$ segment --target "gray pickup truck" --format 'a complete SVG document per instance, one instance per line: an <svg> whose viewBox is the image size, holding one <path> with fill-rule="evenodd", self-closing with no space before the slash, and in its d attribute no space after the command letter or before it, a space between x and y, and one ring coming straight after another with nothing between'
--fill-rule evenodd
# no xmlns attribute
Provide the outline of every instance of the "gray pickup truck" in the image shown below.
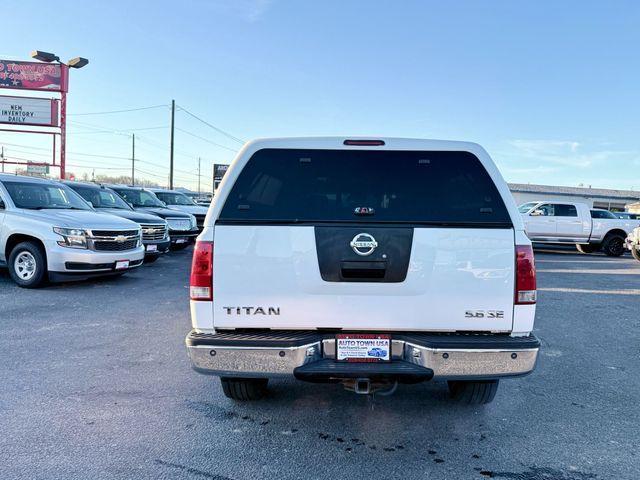
<svg viewBox="0 0 640 480"><path fill-rule="evenodd" d="M42 285L46 280L55 281L84 279L96 276L121 274L142 264L145 252L142 243L140 226L134 222L108 214L97 212L74 191L58 182L30 177L0 174L0 265L6 266L12 279L21 287L32 288Z"/></svg>

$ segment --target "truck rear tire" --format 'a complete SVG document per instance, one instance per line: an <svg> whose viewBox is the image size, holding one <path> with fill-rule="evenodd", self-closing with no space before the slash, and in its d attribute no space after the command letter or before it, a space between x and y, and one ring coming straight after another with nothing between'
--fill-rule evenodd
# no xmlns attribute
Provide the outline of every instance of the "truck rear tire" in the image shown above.
<svg viewBox="0 0 640 480"><path fill-rule="evenodd" d="M448 386L451 398L458 403L470 405L481 405L491 403L495 397L499 384L499 380L489 380L487 381L449 381Z"/></svg>
<svg viewBox="0 0 640 480"><path fill-rule="evenodd" d="M625 251L625 239L622 235L613 233L615 234L608 234L605 238L602 244L602 249L604 253L608 256L618 257L623 255Z"/></svg>
<svg viewBox="0 0 640 480"><path fill-rule="evenodd" d="M595 252L599 250L600 246L599 245L587 244L576 244L576 247L579 252L585 254L590 254Z"/></svg>
<svg viewBox="0 0 640 480"><path fill-rule="evenodd" d="M13 248L9 255L7 264L10 276L17 285L23 288L36 288L42 285L45 281L47 277L47 263L45 255L41 247L36 242L27 241L20 243Z"/></svg>
<svg viewBox="0 0 640 480"><path fill-rule="evenodd" d="M268 381L268 379L228 378L220 377L223 391L226 397L238 401L252 401L261 399L266 392Z"/></svg>

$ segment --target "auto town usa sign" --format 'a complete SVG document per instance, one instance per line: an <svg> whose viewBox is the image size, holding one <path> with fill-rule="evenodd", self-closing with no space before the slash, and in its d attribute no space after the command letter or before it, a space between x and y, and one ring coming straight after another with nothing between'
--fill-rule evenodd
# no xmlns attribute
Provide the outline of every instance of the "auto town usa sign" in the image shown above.
<svg viewBox="0 0 640 480"><path fill-rule="evenodd" d="M46 126L50 126L55 127L59 125L58 120L58 100L42 98L7 96L0 96L0 123L15 125Z"/></svg>

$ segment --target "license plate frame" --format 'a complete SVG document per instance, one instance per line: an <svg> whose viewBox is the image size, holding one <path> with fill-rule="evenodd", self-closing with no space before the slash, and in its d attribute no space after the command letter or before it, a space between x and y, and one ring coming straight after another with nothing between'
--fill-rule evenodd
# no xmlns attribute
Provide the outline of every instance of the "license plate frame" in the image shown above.
<svg viewBox="0 0 640 480"><path fill-rule="evenodd" d="M339 362L354 363L386 363L391 362L391 352L392 340L391 335L387 334L369 333L338 333L335 338L336 351L335 360Z"/></svg>
<svg viewBox="0 0 640 480"><path fill-rule="evenodd" d="M115 262L115 266L114 269L117 270L124 270L128 269L130 265L130 261L128 260L119 260Z"/></svg>
<svg viewBox="0 0 640 480"><path fill-rule="evenodd" d="M156 252L158 251L158 247L157 244L148 244L146 247L146 251L149 252Z"/></svg>

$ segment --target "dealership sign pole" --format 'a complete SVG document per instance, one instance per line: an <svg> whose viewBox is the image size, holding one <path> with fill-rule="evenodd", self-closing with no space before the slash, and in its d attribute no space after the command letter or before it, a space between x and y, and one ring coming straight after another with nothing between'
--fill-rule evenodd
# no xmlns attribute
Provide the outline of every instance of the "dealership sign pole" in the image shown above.
<svg viewBox="0 0 640 480"><path fill-rule="evenodd" d="M66 141L66 96L68 89L68 78L69 66L61 62L47 63L0 60L0 89L25 90L59 93L60 99L36 97L0 96L0 124L11 125L13 128L0 130L15 133L27 133L48 134L53 136L53 165L60 167L60 178L65 179ZM55 157L56 145L56 135L60 135L60 163L56 165ZM58 129L58 131L47 131L15 128L20 126L31 127L48 127ZM3 158L3 163L21 165L25 162L9 161ZM43 162L29 162L34 166L49 166Z"/></svg>

